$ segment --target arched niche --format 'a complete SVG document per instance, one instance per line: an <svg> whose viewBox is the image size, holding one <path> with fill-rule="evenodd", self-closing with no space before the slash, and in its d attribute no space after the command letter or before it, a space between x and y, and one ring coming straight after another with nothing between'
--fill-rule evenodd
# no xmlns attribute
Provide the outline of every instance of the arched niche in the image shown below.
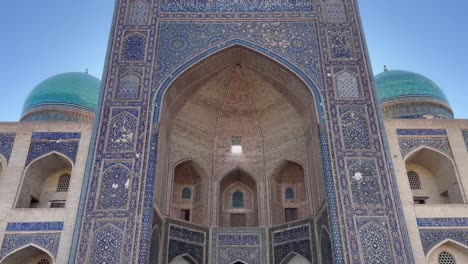
<svg viewBox="0 0 468 264"><path fill-rule="evenodd" d="M239 168L236 168L227 173L222 179L220 183L219 216L219 226L224 227L253 227L258 226L257 193L257 185L253 177L247 172Z"/></svg>
<svg viewBox="0 0 468 264"><path fill-rule="evenodd" d="M302 219L309 217L310 213L307 202L307 197L306 186L303 167L299 163L292 161L283 161L272 176L271 183L271 194L272 198L271 202L272 206L272 216L274 224L282 224L286 222Z"/></svg>
<svg viewBox="0 0 468 264"><path fill-rule="evenodd" d="M289 254L286 258L281 261L280 264L311 264L311 262L307 259L301 255L293 252L294 253Z"/></svg>
<svg viewBox="0 0 468 264"><path fill-rule="evenodd" d="M226 171L237 166L251 172L262 193L257 204L259 211L264 212L258 220L260 225L271 225L269 209L269 180L277 165L284 159L298 160L303 165L305 185L308 193L309 215L315 215L325 200L325 192L320 152L319 128L316 102L320 101L302 79L281 64L264 55L243 46L232 46L214 54L184 70L166 88L161 88L155 98L155 105L153 131L158 132L155 189L155 202L164 214L170 215L172 208L172 181L173 169L180 160L189 159L196 160L200 168L207 173L207 182L212 185L206 186L209 207L207 225L214 226L218 224L219 201L213 201L216 197L220 197L218 186ZM231 139L241 135L243 151L242 155L234 156L230 151ZM232 122L227 119L235 114L248 113L243 117ZM242 104L242 111L236 111L234 106ZM230 100L238 96L244 100ZM248 127L248 131L241 131L242 127Z"/></svg>
<svg viewBox="0 0 468 264"><path fill-rule="evenodd" d="M198 264L191 256L187 255L181 255L183 256L179 256L172 260L169 264Z"/></svg>
<svg viewBox="0 0 468 264"><path fill-rule="evenodd" d="M30 244L18 250L14 251L3 258L0 262L0 264L19 264L17 263L26 264L47 264L45 263L53 264L53 257L45 250L35 245Z"/></svg>
<svg viewBox="0 0 468 264"><path fill-rule="evenodd" d="M414 177L413 173L418 175L420 183L420 189L414 188L413 186L412 192L415 203L439 204L458 203L464 203L465 198L464 197L454 164L451 158L436 150L426 147L422 147L408 154L405 160L405 164L409 181L410 177Z"/></svg>
<svg viewBox="0 0 468 264"><path fill-rule="evenodd" d="M64 207L68 192L66 191L62 191L58 188L63 175L71 174L73 164L70 159L61 154L56 152L52 152L35 160L28 165L25 170L21 186L17 196L16 204L16 208L45 208Z"/></svg>
<svg viewBox="0 0 468 264"><path fill-rule="evenodd" d="M207 214L207 182L205 173L204 173L194 160L188 160L179 163L175 166L173 179L172 190L171 213L171 217L180 219L185 221L189 221L198 224L206 224Z"/></svg>
<svg viewBox="0 0 468 264"><path fill-rule="evenodd" d="M468 263L468 246L462 244L451 240L445 240L437 245L429 251L426 258L428 264L441 264L451 263L449 260L453 260L452 264L453 263Z"/></svg>

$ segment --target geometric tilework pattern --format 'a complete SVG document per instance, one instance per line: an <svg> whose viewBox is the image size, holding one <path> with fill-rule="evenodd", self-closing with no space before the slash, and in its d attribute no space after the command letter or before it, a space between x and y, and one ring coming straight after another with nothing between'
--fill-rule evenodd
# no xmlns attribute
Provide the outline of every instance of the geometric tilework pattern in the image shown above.
<svg viewBox="0 0 468 264"><path fill-rule="evenodd" d="M281 229L273 232L272 235L274 262L276 264L280 264L287 257L292 253L295 253L300 255L312 262L311 237L310 224L303 225L291 228L284 226L287 229Z"/></svg>
<svg viewBox="0 0 468 264"><path fill-rule="evenodd" d="M382 202L379 178L376 165L375 160L371 159L351 159L351 158L347 160L348 172L349 178L351 182L351 186L353 202L360 206L381 206Z"/></svg>
<svg viewBox="0 0 468 264"><path fill-rule="evenodd" d="M168 263L180 256L186 254L193 258L196 262L200 264L204 263L205 255L205 239L206 233L176 225L170 223L169 228L169 234L168 257Z"/></svg>
<svg viewBox="0 0 468 264"><path fill-rule="evenodd" d="M462 133L464 140L467 151L468 149L468 131L462 131Z"/></svg>
<svg viewBox="0 0 468 264"><path fill-rule="evenodd" d="M448 139L449 138L443 137L399 137L399 143L401 152L403 159L409 153L414 150L420 147L425 146L439 151L445 154L450 157L452 157L452 154Z"/></svg>
<svg viewBox="0 0 468 264"><path fill-rule="evenodd" d="M327 0L324 2L324 6L325 18L327 22L336 23L342 23L346 21L346 14L344 4L342 0Z"/></svg>
<svg viewBox="0 0 468 264"><path fill-rule="evenodd" d="M80 133L55 133L51 132L49 133L33 133L33 135L29 149L29 152L27 157L26 164L27 165L32 161L39 157L52 152L57 152L62 154L69 158L74 163L76 158L79 143Z"/></svg>
<svg viewBox="0 0 468 264"><path fill-rule="evenodd" d="M128 17L128 23L134 25L139 25L146 24L148 21L149 9L149 3L145 0L134 0L131 4Z"/></svg>
<svg viewBox="0 0 468 264"><path fill-rule="evenodd" d="M0 155L3 155L8 163L10 157L13 146L13 145L15 138L16 135L12 133L0 133Z"/></svg>
<svg viewBox="0 0 468 264"><path fill-rule="evenodd" d="M343 136L342 140L346 149L350 150L365 149L371 149L370 143L369 130L368 124L366 118L366 112L364 108L360 107L340 107L339 110L341 127Z"/></svg>
<svg viewBox="0 0 468 264"><path fill-rule="evenodd" d="M265 263L266 245L261 241L265 241L265 230L258 228L251 228L247 230L232 228L226 228L222 229L213 229L212 238L213 236L212 245L212 263L227 264L233 263L238 260L248 263L257 264Z"/></svg>
<svg viewBox="0 0 468 264"><path fill-rule="evenodd" d="M342 71L337 74L336 75L337 96L340 98L355 98L359 97L359 92L358 81L355 75L348 71Z"/></svg>
<svg viewBox="0 0 468 264"><path fill-rule="evenodd" d="M106 223L106 224L95 230L92 244L93 250L92 249L91 263L120 263L121 248L123 241L123 231L112 223Z"/></svg>
<svg viewBox="0 0 468 264"><path fill-rule="evenodd" d="M353 53L351 30L349 29L339 29L334 28L334 29L327 29L328 40L330 51L330 55L331 59L342 60L353 59L354 54Z"/></svg>
<svg viewBox="0 0 468 264"><path fill-rule="evenodd" d="M9 232L40 231L58 231L63 230L63 222L28 222L20 223L22 222L18 223L8 223L7 226L6 231Z"/></svg>
<svg viewBox="0 0 468 264"><path fill-rule="evenodd" d="M390 241L386 227L379 224L370 222L362 226L359 230L359 235L361 244L363 248L363 253L364 263L393 263L393 259L390 246Z"/></svg>
<svg viewBox="0 0 468 264"><path fill-rule="evenodd" d="M216 0L212 1L186 1L169 0L165 1L162 1L161 8L162 12L261 12L284 11L312 11L312 1L303 0L289 1L274 0L266 1L249 1L245 0L231 1Z"/></svg>
<svg viewBox="0 0 468 264"><path fill-rule="evenodd" d="M99 205L98 209L123 209L127 207L127 202L128 192L130 180L130 172L129 167L132 165L128 163L124 164L118 163L114 164L105 170L102 177L102 183L100 191L99 200Z"/></svg>
<svg viewBox="0 0 468 264"><path fill-rule="evenodd" d="M158 83L158 88L165 78L182 63L187 61L192 57L201 52L206 50L223 44L230 39L243 39L279 54L287 59L303 70L319 85L322 81L322 77L320 67L320 57L318 51L319 47L315 27L315 23L311 21L301 22L271 22L267 21L257 22L178 22L164 22L160 23L161 28L159 32L158 39L157 68L155 79Z"/></svg>
<svg viewBox="0 0 468 264"><path fill-rule="evenodd" d="M454 226L463 227L468 227L468 218L417 218L417 223L419 227L456 227Z"/></svg>
<svg viewBox="0 0 468 264"><path fill-rule="evenodd" d="M122 59L126 61L140 61L144 60L145 51L146 39L143 35L139 34L134 34L126 37L124 43L124 48L122 54Z"/></svg>
<svg viewBox="0 0 468 264"><path fill-rule="evenodd" d="M120 100L124 100L137 99L139 95L140 79L137 75L133 74L129 74L119 79L119 84L117 90L116 99Z"/></svg>
<svg viewBox="0 0 468 264"><path fill-rule="evenodd" d="M420 234L421 240L425 254L426 254L435 246L446 239L450 239L460 243L464 245L468 246L468 229L420 229Z"/></svg>
<svg viewBox="0 0 468 264"><path fill-rule="evenodd" d="M123 111L119 109L115 109L113 112L113 117L111 122L111 126L109 134L109 141L107 147L108 151L117 151L121 152L126 151L133 151L136 138L137 122L138 122L137 118L138 114L136 111Z"/></svg>
<svg viewBox="0 0 468 264"><path fill-rule="evenodd" d="M11 252L28 244L36 245L47 250L55 257L57 256L59 242L60 240L60 233L29 233L27 234L6 234L4 238L0 254L0 259L1 259Z"/></svg>

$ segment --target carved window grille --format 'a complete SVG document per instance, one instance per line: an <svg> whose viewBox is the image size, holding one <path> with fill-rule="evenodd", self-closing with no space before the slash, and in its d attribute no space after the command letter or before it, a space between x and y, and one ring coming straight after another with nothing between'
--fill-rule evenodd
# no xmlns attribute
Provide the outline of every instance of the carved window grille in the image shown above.
<svg viewBox="0 0 468 264"><path fill-rule="evenodd" d="M412 171L408 171L407 174L411 189L421 189L421 184L419 175L416 172Z"/></svg>
<svg viewBox="0 0 468 264"><path fill-rule="evenodd" d="M244 206L244 195L241 191L237 190L232 195L232 207L235 208L243 208Z"/></svg>
<svg viewBox="0 0 468 264"><path fill-rule="evenodd" d="M62 174L59 178L56 191L59 192L68 192L68 188L69 189L71 175L68 173L64 173L66 174Z"/></svg>
<svg viewBox="0 0 468 264"><path fill-rule="evenodd" d="M38 261L37 264L50 264L50 261L47 259L42 259Z"/></svg>
<svg viewBox="0 0 468 264"><path fill-rule="evenodd" d="M454 258L453 255L445 251L443 251L443 252L439 254L438 259L438 263L441 264L454 264L456 263Z"/></svg>
<svg viewBox="0 0 468 264"><path fill-rule="evenodd" d="M183 187L182 194L182 199L191 199L192 195L192 192L190 188L189 187L185 187L184 189Z"/></svg>
<svg viewBox="0 0 468 264"><path fill-rule="evenodd" d="M285 191L285 199L288 200L293 200L294 198L294 192L293 188L289 187L287 187Z"/></svg>

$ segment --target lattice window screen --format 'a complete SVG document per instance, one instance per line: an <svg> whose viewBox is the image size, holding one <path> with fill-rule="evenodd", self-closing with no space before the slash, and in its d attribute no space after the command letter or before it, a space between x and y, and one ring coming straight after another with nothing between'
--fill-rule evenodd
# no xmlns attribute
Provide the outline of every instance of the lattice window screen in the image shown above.
<svg viewBox="0 0 468 264"><path fill-rule="evenodd" d="M182 199L191 199L192 193L191 189L189 187L185 187L182 191Z"/></svg>
<svg viewBox="0 0 468 264"><path fill-rule="evenodd" d="M50 261L47 259L42 259L38 261L37 264L50 264Z"/></svg>
<svg viewBox="0 0 468 264"><path fill-rule="evenodd" d="M416 172L412 171L408 171L407 174L411 189L421 189L420 177L419 176Z"/></svg>
<svg viewBox="0 0 468 264"><path fill-rule="evenodd" d="M443 252L439 254L438 259L438 263L441 264L454 264L456 263L454 258L453 255L445 251L443 251Z"/></svg>
<svg viewBox="0 0 468 264"><path fill-rule="evenodd" d="M290 200L294 199L294 192L293 188L289 187L287 187L285 191L285 199Z"/></svg>
<svg viewBox="0 0 468 264"><path fill-rule="evenodd" d="M57 192L67 192L69 188L71 175L68 173L61 175L58 182L57 187Z"/></svg>
<svg viewBox="0 0 468 264"><path fill-rule="evenodd" d="M244 206L244 194L240 191L235 191L232 195L232 207L235 208L243 208Z"/></svg>

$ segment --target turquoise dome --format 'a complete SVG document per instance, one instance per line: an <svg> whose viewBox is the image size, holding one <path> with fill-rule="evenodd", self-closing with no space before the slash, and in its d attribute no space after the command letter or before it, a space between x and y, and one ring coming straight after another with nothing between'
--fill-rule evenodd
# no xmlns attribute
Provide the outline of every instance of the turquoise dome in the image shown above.
<svg viewBox="0 0 468 264"><path fill-rule="evenodd" d="M389 118L453 118L453 114L448 100L444 93L435 83L425 76L413 72L398 70L386 71L375 76L375 81L378 99L382 107L384 113L384 117Z"/></svg>
<svg viewBox="0 0 468 264"><path fill-rule="evenodd" d="M22 120L27 121L74 121L79 120L81 115L93 116L97 106L101 81L97 78L86 73L72 72L55 75L38 84L29 94L24 104L22 114Z"/></svg>

